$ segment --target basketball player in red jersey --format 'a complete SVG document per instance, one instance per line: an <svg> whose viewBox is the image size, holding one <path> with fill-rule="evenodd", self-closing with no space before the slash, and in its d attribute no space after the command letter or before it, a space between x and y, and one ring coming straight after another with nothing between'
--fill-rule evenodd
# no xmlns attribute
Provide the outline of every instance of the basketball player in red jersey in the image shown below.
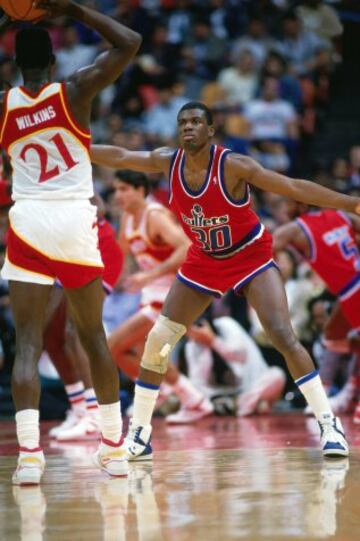
<svg viewBox="0 0 360 541"><path fill-rule="evenodd" d="M288 206L291 217L296 219L278 228L274 234L274 250L281 250L290 244L307 260L312 268L324 281L330 291L338 297L342 312L349 324L352 334L360 335L360 255L356 240L356 234L360 232L360 218L355 215L348 215L341 211L327 209L321 210L304 211L303 205L290 201ZM356 409L354 418L355 422L360 422L360 403ZM336 318L338 330L340 325L336 310L334 314ZM355 376L352 388L358 383Z"/></svg>
<svg viewBox="0 0 360 541"><path fill-rule="evenodd" d="M178 134L181 147L175 151L165 148L147 152L132 152L121 148L101 146L92 148L92 160L96 163L119 168L124 167L146 172L160 172L170 176L170 204L192 243L187 256L168 295L161 313L147 339L135 392L134 417L127 438L129 458L136 460L151 456L151 418L160 383L167 368L168 355L185 331L210 303L213 296L221 296L230 288L245 295L257 312L264 328L275 346L284 356L290 371L314 412L320 425L322 450L325 456L348 456L348 448L339 419L333 416L329 402L311 358L296 338L291 326L283 283L273 258L271 238L250 206L249 184L310 204L338 208L353 212L359 207L360 199L340 194L308 181L292 179L277 173L265 170L251 158L234 153L210 142L214 133L211 111L201 102L190 102L182 107L178 114Z"/></svg>
<svg viewBox="0 0 360 541"><path fill-rule="evenodd" d="M139 270L126 279L125 286L129 290L141 290L141 308L109 335L108 340L111 353L119 368L133 379L137 378L145 340L160 313L169 290L174 280L176 272L185 259L190 242L170 211L157 202L151 202L146 199L149 189L149 181L145 175L131 171L121 170L115 173L115 199L123 211L119 239L124 254L131 254L137 263ZM164 380L179 398L182 406L176 416L172 416L169 420L179 423L189 423L197 421L213 412L212 404L191 382L187 377L179 373L174 364L170 363Z"/></svg>
<svg viewBox="0 0 360 541"><path fill-rule="evenodd" d="M66 16L78 20L100 33L113 46L95 60L94 64L78 71L64 83L51 83L51 76L54 59L50 37L45 30L34 27L21 29L16 36L16 61L22 73L24 84L1 94L0 144L11 158L13 169L13 198L15 203L10 211L10 226L6 260L1 275L8 280L17 340L12 382L13 397L16 409L16 427L20 450L18 465L13 477L13 484L39 484L45 465L44 457L39 440L39 413L38 408L40 388L37 371L37 363L42 350L45 315L51 289L56 278L63 284L80 340L90 360L93 380L99 404L103 440L94 458L98 466L113 475L127 475L126 453L122 449L122 426L118 392L117 372L108 349L102 322L103 293L101 279L103 265L98 248L96 208L89 200L93 195L92 171L88 153L90 144L89 124L92 101L99 91L116 80L136 53L141 41L140 36L109 17L69 0L38 0L35 5L46 10L47 17Z"/></svg>

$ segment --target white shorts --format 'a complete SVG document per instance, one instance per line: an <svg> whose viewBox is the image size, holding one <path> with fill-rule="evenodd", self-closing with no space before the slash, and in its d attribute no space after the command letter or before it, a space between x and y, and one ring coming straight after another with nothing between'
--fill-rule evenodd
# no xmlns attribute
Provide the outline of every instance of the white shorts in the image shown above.
<svg viewBox="0 0 360 541"><path fill-rule="evenodd" d="M14 204L9 213L10 224L6 259L0 275L5 279L48 285L52 285L57 277L65 288L80 287L102 275L103 265L98 245L97 208L87 200L19 200Z"/></svg>

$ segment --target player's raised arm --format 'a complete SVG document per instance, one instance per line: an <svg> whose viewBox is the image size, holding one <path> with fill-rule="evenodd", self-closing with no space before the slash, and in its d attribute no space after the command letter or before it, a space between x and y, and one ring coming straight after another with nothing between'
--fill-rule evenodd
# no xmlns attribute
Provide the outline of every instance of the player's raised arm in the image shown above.
<svg viewBox="0 0 360 541"><path fill-rule="evenodd" d="M107 145L92 145L90 151L91 161L95 164L117 169L129 169L140 172L149 173L158 173L163 172L166 176L169 171L170 162L174 151L166 147L160 148L153 151L130 151L125 148Z"/></svg>
<svg viewBox="0 0 360 541"><path fill-rule="evenodd" d="M279 194L290 198L296 201L321 207L340 209L349 212L360 214L360 198L342 194L324 187L313 182L301 179L294 179L278 173L265 169L256 162L250 158L238 155L229 155L227 167L232 176L237 175L239 179L245 180L257 187L261 189Z"/></svg>
<svg viewBox="0 0 360 541"><path fill-rule="evenodd" d="M112 45L112 48L102 54L96 59L92 65L84 68L75 73L71 78L71 82L75 84L82 90L82 100L90 100L104 88L112 83L119 77L136 53L140 46L142 38L138 33L131 30L114 19L99 12L83 5L79 5L71 0L35 0L35 6L46 10L49 17L54 17L62 15L73 18L88 26L96 31Z"/></svg>

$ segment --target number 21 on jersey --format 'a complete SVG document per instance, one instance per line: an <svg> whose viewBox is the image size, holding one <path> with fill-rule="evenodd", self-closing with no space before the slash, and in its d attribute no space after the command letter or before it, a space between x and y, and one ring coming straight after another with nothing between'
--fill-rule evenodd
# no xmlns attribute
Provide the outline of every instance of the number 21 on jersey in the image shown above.
<svg viewBox="0 0 360 541"><path fill-rule="evenodd" d="M25 162L29 151L35 151L38 155L40 167L40 174L38 180L39 183L45 182L54 178L60 174L61 170L60 165L56 165L50 169L48 164L49 156L47 149L39 143L30 143L24 146L20 154L20 158ZM56 151L64 166L63 171L69 171L80 162L75 161L71 155L61 134L58 133L49 139L49 142L53 143Z"/></svg>

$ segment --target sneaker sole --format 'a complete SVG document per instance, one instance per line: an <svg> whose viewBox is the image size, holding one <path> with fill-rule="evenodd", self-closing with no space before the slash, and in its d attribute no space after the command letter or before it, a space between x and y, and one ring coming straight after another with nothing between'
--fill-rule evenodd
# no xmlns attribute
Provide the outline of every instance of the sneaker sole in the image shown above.
<svg viewBox="0 0 360 541"><path fill-rule="evenodd" d="M323 456L326 458L339 458L348 457L349 455L349 450L343 449L345 450L328 450L323 451Z"/></svg>
<svg viewBox="0 0 360 541"><path fill-rule="evenodd" d="M66 438L59 436L56 437L56 440L60 442L84 441L97 441L101 439L101 433L99 432L100 433L83 434L85 435L78 436L74 436Z"/></svg>
<svg viewBox="0 0 360 541"><path fill-rule="evenodd" d="M130 455L128 452L128 459L130 462L149 461L153 460L153 453L145 455L137 455L139 456Z"/></svg>
<svg viewBox="0 0 360 541"><path fill-rule="evenodd" d="M113 477L124 477L128 476L129 471L128 462L124 460L124 461L115 461L107 466L105 466L100 462L97 452L93 456L93 461L96 466L108 474Z"/></svg>
<svg viewBox="0 0 360 541"><path fill-rule="evenodd" d="M21 478L13 476L12 480L12 484L18 486L20 486L39 485L40 483L43 472L39 473L38 471L30 471L30 470L25 473L21 473Z"/></svg>

